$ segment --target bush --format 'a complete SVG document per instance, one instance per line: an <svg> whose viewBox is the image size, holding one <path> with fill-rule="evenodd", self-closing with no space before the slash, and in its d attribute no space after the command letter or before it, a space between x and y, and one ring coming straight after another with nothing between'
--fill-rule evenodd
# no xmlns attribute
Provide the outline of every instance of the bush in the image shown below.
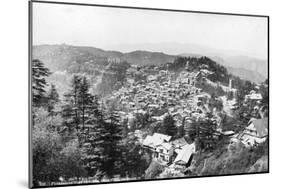
<svg viewBox="0 0 281 189"><path fill-rule="evenodd" d="M65 179L84 176L87 175L82 165L81 158L81 153L79 149L78 142L75 140L69 142L65 144L62 136L58 133L57 129L61 123L61 118L58 116L48 116L48 112L41 108L36 110L36 115L34 121L34 127L32 133L32 144L33 166L33 182L34 186L50 185L54 182L58 182L60 177L62 177Z"/></svg>
<svg viewBox="0 0 281 189"><path fill-rule="evenodd" d="M152 161L148 168L145 172L145 179L155 179L162 171L163 173L164 167L162 165L155 161Z"/></svg>
<svg viewBox="0 0 281 189"><path fill-rule="evenodd" d="M77 140L73 140L67 143L60 153L61 157L60 159L61 165L62 172L61 170L61 175L64 179L75 178L83 177L87 175L87 173L85 169L84 168L82 160L82 152L79 146L78 140L76 139Z"/></svg>
<svg viewBox="0 0 281 189"><path fill-rule="evenodd" d="M55 132L51 132L45 128L41 128L36 125L35 126L32 136L32 141L33 147L32 145L33 163L33 180L34 186L39 186L41 182L45 183L49 183L58 181L60 174L60 165L61 167L59 160L60 155L59 151L60 151L62 147L61 142L61 137Z"/></svg>
<svg viewBox="0 0 281 189"><path fill-rule="evenodd" d="M199 171L201 175L217 175L234 174L245 173L253 171L257 172L258 171L267 171L268 167L265 165L268 159L264 158L268 157L267 142L266 142L252 148L246 148L240 143L238 143L234 146L229 146L228 151L223 151L219 148L216 153L210 157L205 159L203 168ZM222 154L217 152L222 151Z"/></svg>

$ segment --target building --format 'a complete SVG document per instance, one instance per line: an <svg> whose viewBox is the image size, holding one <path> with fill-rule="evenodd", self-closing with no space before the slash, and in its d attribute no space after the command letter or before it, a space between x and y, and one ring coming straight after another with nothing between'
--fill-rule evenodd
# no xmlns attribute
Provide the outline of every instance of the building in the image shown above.
<svg viewBox="0 0 281 189"><path fill-rule="evenodd" d="M183 167L188 167L191 163L193 155L195 152L195 143L191 143L193 144L187 144L183 146L179 149L175 150L175 151L177 154L176 159L175 157L174 164L176 165L185 166Z"/></svg>
<svg viewBox="0 0 281 189"><path fill-rule="evenodd" d="M161 161L161 162L168 163L171 161L171 158L174 152L173 146L169 143L168 142L164 142L161 144L156 146L155 151L153 154L153 157Z"/></svg>
<svg viewBox="0 0 281 189"><path fill-rule="evenodd" d="M246 128L238 137L245 146L252 146L263 142L267 139L268 133L268 118L265 118L261 119L251 120Z"/></svg>
<svg viewBox="0 0 281 189"><path fill-rule="evenodd" d="M249 93L251 94L245 95L245 100L262 100L262 95L259 93L255 93L257 92L253 90Z"/></svg>
<svg viewBox="0 0 281 189"><path fill-rule="evenodd" d="M162 162L167 163L171 161L171 158L173 154L173 146L169 143L171 139L171 136L166 135L158 133L154 133L152 136L148 135L144 140L142 144L143 144L143 147L149 149L152 153L152 157L157 159L161 161Z"/></svg>

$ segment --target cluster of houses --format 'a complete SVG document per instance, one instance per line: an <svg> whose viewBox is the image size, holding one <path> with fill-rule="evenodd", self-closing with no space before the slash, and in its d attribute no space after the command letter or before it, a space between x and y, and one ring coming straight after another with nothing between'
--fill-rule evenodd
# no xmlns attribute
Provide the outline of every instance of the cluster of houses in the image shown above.
<svg viewBox="0 0 281 189"><path fill-rule="evenodd" d="M170 140L173 138L170 136L158 133L154 133L152 136L148 135L142 142L143 147L147 149L152 153L152 157L160 163L164 165L176 166L188 167L190 164L192 160L193 155L195 152L195 143L188 143L184 138L180 138L175 140Z"/></svg>
<svg viewBox="0 0 281 189"><path fill-rule="evenodd" d="M145 80L136 81L134 77L129 75L126 82L121 89L113 92L111 99L118 102L121 110L119 115L124 118L134 117L135 112L149 113L155 122L161 122L165 116L166 113L173 115L176 122L177 126L181 125L184 118L198 119L206 116L206 112L208 111L202 102L204 98L208 98L211 96L207 93L205 93L200 89L194 86L197 78L200 74L186 71L182 71L175 79L173 74L165 70L160 71L152 74L145 72L142 74L146 76ZM168 110L162 113L162 110ZM135 73L132 70L131 73Z"/></svg>
<svg viewBox="0 0 281 189"><path fill-rule="evenodd" d="M177 167L183 168L183 171L190 166L193 160L193 156L196 152L196 147L194 142L187 142L184 137L173 140L171 136L166 135L159 133L155 133L152 135L147 135L141 142L143 148L147 149L151 154L153 159L163 165L164 165L170 169ZM268 118L264 118L260 119L252 119L249 123L247 127L241 133L237 133L230 131L220 132L225 135L230 136L230 144L236 142L242 143L246 147L251 147L258 144L265 142L268 136Z"/></svg>
<svg viewBox="0 0 281 189"><path fill-rule="evenodd" d="M206 100L210 99L210 94L202 92L202 90L196 87L195 84L199 77L203 78L208 74L208 70L196 72L181 71L175 79L173 74L165 70L158 70L152 73L151 70L141 70L147 68L141 68L133 66L127 78L127 81L121 89L113 92L111 99L119 103L122 111L118 111L123 119L134 119L136 114L150 114L154 123L163 122L164 118L167 114L173 115L176 126L184 125L186 128L195 120L202 118L206 118L207 112L209 112ZM171 136L158 133L154 133L145 137L140 133L134 133L141 136L139 136L142 147L151 152L152 157L160 163L172 167L178 166L186 168L191 164L193 155L196 151L195 143L188 142L183 138L173 140ZM218 130L221 134L226 135L231 137L231 141L236 141L241 143L248 147L264 142L268 135L268 118L252 119L242 133L236 133L232 131L223 131ZM251 90L251 93L245 96L245 100L253 100L258 101L262 99L261 95ZM229 113L236 104L235 100L227 100L226 97L222 100ZM236 89L232 89L232 82L230 79L229 86L224 86L223 91L230 92L236 93ZM137 71L144 77L138 81L134 75ZM216 120L217 125L220 126L220 117L218 116ZM206 80L211 84L216 84Z"/></svg>

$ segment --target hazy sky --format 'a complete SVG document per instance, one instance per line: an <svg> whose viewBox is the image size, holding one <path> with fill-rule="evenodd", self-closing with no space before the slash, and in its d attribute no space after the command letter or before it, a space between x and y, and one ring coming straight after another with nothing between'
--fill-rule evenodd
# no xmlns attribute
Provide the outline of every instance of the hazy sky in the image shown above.
<svg viewBox="0 0 281 189"><path fill-rule="evenodd" d="M204 14L175 12L142 10L132 9L124 9L84 6L65 5L57 4L33 3L33 42L35 45L42 44L59 44L64 43L72 45L91 46L108 50L118 50L118 46L124 47L124 44L132 46L139 44L176 43L182 43L195 44L221 50L242 52L241 54L255 56L261 58L266 59L267 55L267 19L259 17L229 16L222 15ZM158 51L165 51L160 46ZM187 53L183 48L183 53Z"/></svg>

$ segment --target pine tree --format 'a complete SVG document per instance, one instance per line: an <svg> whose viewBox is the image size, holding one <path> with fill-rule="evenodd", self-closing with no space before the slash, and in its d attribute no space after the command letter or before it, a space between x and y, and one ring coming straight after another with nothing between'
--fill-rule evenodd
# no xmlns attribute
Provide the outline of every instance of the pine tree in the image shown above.
<svg viewBox="0 0 281 189"><path fill-rule="evenodd" d="M109 133L106 128L106 124L104 121L104 117L99 104L97 96L92 95L89 91L90 86L86 78L87 77L83 77L75 75L72 80L71 89L65 96L65 104L63 107L63 116L65 119L65 123L69 129L70 133L76 130L76 135L78 139L79 145L83 152L83 166L87 171L89 176L97 176L98 174L98 179L102 179L106 174L103 169L105 160L107 156L105 152L106 139L108 138Z"/></svg>
<svg viewBox="0 0 281 189"><path fill-rule="evenodd" d="M133 135L126 138L123 142L122 161L122 168L119 173L123 176L134 177L141 177L144 175L145 171L149 164L144 157L143 150L137 138Z"/></svg>
<svg viewBox="0 0 281 189"><path fill-rule="evenodd" d="M120 118L116 111L112 110L110 110L108 114L108 116L105 121L105 128L106 132L104 136L104 146L105 158L103 164L103 171L106 173L107 177L112 178L114 175L119 173L122 166L122 159L121 161L122 153L122 148L121 144L122 136L122 130L123 132L122 126L120 123Z"/></svg>
<svg viewBox="0 0 281 189"><path fill-rule="evenodd" d="M54 111L55 105L56 104L59 102L59 95L56 89L55 85L51 84L51 87L49 91L47 96L48 102L47 106L48 112L51 114L49 115L54 115Z"/></svg>
<svg viewBox="0 0 281 189"><path fill-rule="evenodd" d="M176 127L174 119L172 115L169 114L165 116L163 121L162 130L163 134L164 134L174 137L177 133L177 127Z"/></svg>
<svg viewBox="0 0 281 189"><path fill-rule="evenodd" d="M71 128L76 128L77 133L78 132L82 132L84 130L89 119L92 119L91 115L95 114L94 110L96 110L98 105L97 104L95 100L96 97L94 96L89 92L90 86L86 78L87 77L82 77L75 75L73 78L71 86L71 90L65 96L65 104L63 108L63 114L64 116L67 120L66 124Z"/></svg>
<svg viewBox="0 0 281 189"><path fill-rule="evenodd" d="M180 125L178 128L178 137L180 138L185 136L185 131L184 127L185 117L182 121L181 127Z"/></svg>
<svg viewBox="0 0 281 189"><path fill-rule="evenodd" d="M89 120L88 118L87 124L92 126L87 128L85 135L82 148L84 152L84 154L83 158L84 164L88 172L89 176L98 176L98 180L103 179L101 178L105 176L105 174L102 167L104 163L105 156L105 140L108 134L108 133L105 128L105 125L103 116L102 111L101 111L97 108L96 108L93 115L92 114Z"/></svg>
<svg viewBox="0 0 281 189"><path fill-rule="evenodd" d="M86 122L90 115L94 113L93 110L97 109L97 105L94 100L95 97L91 94L90 95L89 89L90 87L86 77L82 77L81 80L80 87L78 91L78 107L81 112L81 119L82 129L86 128L85 127Z"/></svg>
<svg viewBox="0 0 281 189"><path fill-rule="evenodd" d="M104 117L101 110L96 110L95 114L92 118L91 123L94 126L90 130L84 143L84 163L88 172L90 176L96 176L101 181L104 177L113 178L115 174L119 174L123 165L122 158L122 145L121 143L123 131L119 116L114 112L109 112L107 117Z"/></svg>
<svg viewBox="0 0 281 189"><path fill-rule="evenodd" d="M198 122L193 123L189 129L187 130L188 134L191 139L192 140L196 142L196 147L200 150L207 150L214 149L215 145L217 144L218 140L221 135L222 134L217 131L216 130L216 123L212 118L211 120L211 115L207 117L207 119L196 121Z"/></svg>
<svg viewBox="0 0 281 189"><path fill-rule="evenodd" d="M71 91L70 89L69 93L65 94L65 104L63 107L62 115L65 120L65 124L70 132L73 132L76 128L76 132L79 132L80 117L79 106L78 101L79 103L78 97L79 99L79 91L81 82L81 78L79 76L75 75L72 80L71 87Z"/></svg>
<svg viewBox="0 0 281 189"><path fill-rule="evenodd" d="M51 74L49 70L49 69L44 66L43 62L37 59L33 59L35 60L32 60L32 97L33 105L36 107L41 106L45 99L46 92L45 89L47 85L47 83L45 79L45 77L47 77Z"/></svg>

